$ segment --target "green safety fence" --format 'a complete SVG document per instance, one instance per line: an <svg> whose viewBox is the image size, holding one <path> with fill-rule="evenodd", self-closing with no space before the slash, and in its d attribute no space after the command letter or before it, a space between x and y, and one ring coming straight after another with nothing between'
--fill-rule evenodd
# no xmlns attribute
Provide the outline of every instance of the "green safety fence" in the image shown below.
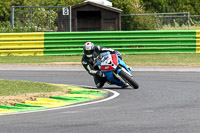
<svg viewBox="0 0 200 133"><path fill-rule="evenodd" d="M150 54L159 53L200 53L200 31L192 30L172 30L168 31L104 31L82 32L55 32L33 33L20 33L0 34L0 56L6 56L10 55L23 56L31 55L35 56L54 55L82 55L82 50L83 44L88 41L92 42L96 45L98 45L106 47L110 47L119 51L124 54L147 54L152 53Z"/></svg>

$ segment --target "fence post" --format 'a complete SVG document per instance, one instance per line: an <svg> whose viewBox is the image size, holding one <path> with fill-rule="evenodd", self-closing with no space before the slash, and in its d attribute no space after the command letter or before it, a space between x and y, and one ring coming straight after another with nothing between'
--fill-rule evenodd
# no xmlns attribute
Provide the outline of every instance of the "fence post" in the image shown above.
<svg viewBox="0 0 200 133"><path fill-rule="evenodd" d="M69 21L69 30L71 33L72 29L72 23L71 25L72 21L72 17L71 14L72 16L71 10L71 6L69 6L70 10L69 18L70 16Z"/></svg>
<svg viewBox="0 0 200 133"><path fill-rule="evenodd" d="M31 29L32 27L32 6L31 8Z"/></svg>
<svg viewBox="0 0 200 133"><path fill-rule="evenodd" d="M51 8L49 8L49 29L51 33Z"/></svg>
<svg viewBox="0 0 200 133"><path fill-rule="evenodd" d="M155 19L158 30L159 30L159 25L158 24L156 15L155 14Z"/></svg>
<svg viewBox="0 0 200 133"><path fill-rule="evenodd" d="M14 6L12 6L11 9L11 20L12 30L14 27Z"/></svg>
<svg viewBox="0 0 200 133"><path fill-rule="evenodd" d="M188 12L188 30L190 30L190 12Z"/></svg>

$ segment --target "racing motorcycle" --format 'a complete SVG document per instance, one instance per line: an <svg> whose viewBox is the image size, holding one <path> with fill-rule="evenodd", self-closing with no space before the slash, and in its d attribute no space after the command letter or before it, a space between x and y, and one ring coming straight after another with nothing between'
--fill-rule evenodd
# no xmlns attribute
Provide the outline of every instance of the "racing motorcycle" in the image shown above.
<svg viewBox="0 0 200 133"><path fill-rule="evenodd" d="M138 83L134 80L130 69L127 66L124 61L120 58L119 58L117 54L112 54L109 52L103 52L98 56L96 60L95 67L97 66L103 73L107 79L109 84L114 84L123 87L129 85L133 88L136 89L140 88L139 87Z"/></svg>

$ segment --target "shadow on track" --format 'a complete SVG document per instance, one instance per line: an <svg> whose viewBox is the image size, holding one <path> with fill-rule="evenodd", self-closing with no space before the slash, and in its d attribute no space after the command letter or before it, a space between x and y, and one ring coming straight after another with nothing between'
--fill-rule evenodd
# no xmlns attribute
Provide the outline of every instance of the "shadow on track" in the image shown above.
<svg viewBox="0 0 200 133"><path fill-rule="evenodd" d="M101 89L105 89L116 90L125 90L123 89L128 90L135 90L133 88L129 87L125 88L117 87L104 87Z"/></svg>

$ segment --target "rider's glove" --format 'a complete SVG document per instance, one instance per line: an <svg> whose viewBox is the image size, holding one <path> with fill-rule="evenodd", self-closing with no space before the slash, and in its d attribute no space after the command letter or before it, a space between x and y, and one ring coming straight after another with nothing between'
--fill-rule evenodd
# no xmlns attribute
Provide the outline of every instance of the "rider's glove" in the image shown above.
<svg viewBox="0 0 200 133"><path fill-rule="evenodd" d="M99 70L97 73L97 74L99 77L103 77L103 72Z"/></svg>

